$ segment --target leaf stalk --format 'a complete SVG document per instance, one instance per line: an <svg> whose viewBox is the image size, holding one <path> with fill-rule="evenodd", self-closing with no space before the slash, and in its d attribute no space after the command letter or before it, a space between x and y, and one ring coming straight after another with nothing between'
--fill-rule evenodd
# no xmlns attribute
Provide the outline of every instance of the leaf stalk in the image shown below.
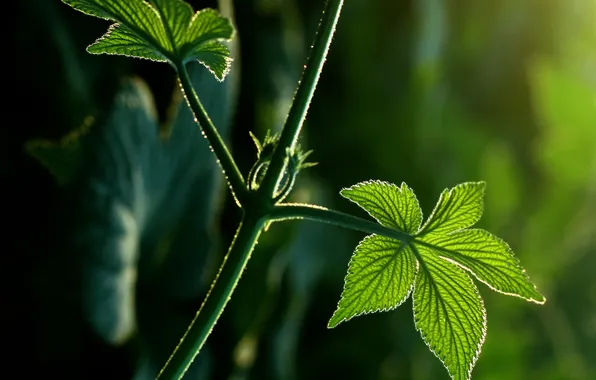
<svg viewBox="0 0 596 380"><path fill-rule="evenodd" d="M225 143L201 103L192 85L186 66L182 63L178 63L176 66L182 90L189 105L194 115L218 160L226 178L231 191L237 204L242 208L248 195L249 190L241 173Z"/></svg>
<svg viewBox="0 0 596 380"><path fill-rule="evenodd" d="M278 221L296 219L304 219L326 223L362 232L384 236L401 241L405 244L408 244L414 240L414 236L402 231L387 227L375 222L360 218L355 216L319 206L307 204L295 204L287 203L274 206L267 215L267 221Z"/></svg>

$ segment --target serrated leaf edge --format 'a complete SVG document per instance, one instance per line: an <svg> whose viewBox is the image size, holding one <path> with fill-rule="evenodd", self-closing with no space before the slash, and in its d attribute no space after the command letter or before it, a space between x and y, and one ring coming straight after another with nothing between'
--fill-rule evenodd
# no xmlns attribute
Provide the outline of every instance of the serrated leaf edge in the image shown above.
<svg viewBox="0 0 596 380"><path fill-rule="evenodd" d="M491 234L499 243L503 244L507 251L521 270L524 275L528 283L532 285L537 294L542 296L543 300L541 301L525 297L519 294L502 291L495 288L487 282L479 278L474 271L462 264L454 260L437 253L437 256L461 268L467 272L473 275L474 278L485 285L492 290L500 294L517 297L527 301L542 305L546 302L546 297L539 292L537 287L530 279L522 265L519 259L512 250L507 242L495 235ZM479 230L491 233L482 229L471 229L469 228L465 231L474 231ZM434 251L436 246L429 244L430 245L426 247ZM458 232L463 230L455 231L453 232Z"/></svg>
<svg viewBox="0 0 596 380"><path fill-rule="evenodd" d="M344 195L344 191L348 191L353 190L369 185L373 184L392 187L396 189L401 193L406 189L410 190L416 201L416 203L420 212L420 220L423 221L424 217L419 201L414 192L403 180L399 186L391 182L380 180L366 180L368 181L363 181L349 187L343 188L339 192L341 196L355 204L362 209L377 222L382 225L384 225L367 210L362 207L356 202ZM393 228L405 233L408 233L395 228ZM418 230L420 232L420 226Z"/></svg>
<svg viewBox="0 0 596 380"><path fill-rule="evenodd" d="M391 311L402 305L411 295L415 285L415 280L418 273L420 264L418 259L415 259L416 265L415 264L414 278L405 296L394 305L386 308L379 308L367 311L366 310L341 320L332 326L328 323L326 328L331 329L335 328L341 324L360 316L374 313ZM348 264L348 272L344 278L344 284L342 288L342 292L335 311L329 320L332 320L334 315L340 310L340 304L343 299L346 286L346 280L349 274L349 269L355 257L355 254L364 242L379 235L371 234L362 239L355 248ZM403 250L408 248L410 244L401 243L406 245Z"/></svg>
<svg viewBox="0 0 596 380"><path fill-rule="evenodd" d="M486 339L488 318L484 301L475 283L465 271L462 272L470 281L481 303L483 317L482 334L473 358L469 365L466 380L471 380L471 374L480 355ZM450 371L446 364L430 345L426 337L418 326L418 320L416 317L414 307L412 307L412 310L415 328L420 334L425 344L433 354L441 363L448 373L451 379L455 380L455 376ZM416 283L416 279L414 280L414 287Z"/></svg>
<svg viewBox="0 0 596 380"><path fill-rule="evenodd" d="M463 275L468 278L481 305L483 318L481 330L481 337L476 350L468 367L466 380L471 379L471 374L480 355L486 339L488 318L484 300L470 275L486 285L492 290L501 294L513 296L539 304L544 304L547 300L538 290L536 285L531 281L520 261L506 241L486 231L506 247L507 251L521 270L529 284L533 286L536 293L541 295L544 300L541 301L526 297L519 294L500 291L481 279L469 268L453 260L438 254L437 257L448 262L462 270ZM486 187L486 181L467 181L450 188L446 188L442 191L436 204L428 218L422 225L414 236L421 237L424 230L432 220L436 213L438 207L445 196L451 197L454 190L462 186L475 185L482 185L481 191L480 216L484 211L484 198ZM361 315L394 310L406 301L412 294L417 282L416 280L421 267L421 259L414 244L420 241L414 241L408 244L414 251L416 258L416 265L415 276L406 296L394 306L362 312L341 320L332 326L328 324L327 328L334 328L341 324ZM400 187L390 182L379 180L368 180L340 190L340 195L361 207L354 201L344 195L344 191L354 190L367 185L373 184L390 186L401 191L404 186L412 191L419 206L418 200L412 189L403 181ZM449 368L429 343L419 327L419 322L416 317L414 308L412 308L415 327L429 349L440 361L447 370L451 378L455 380L455 375L451 373ZM368 239L377 235L373 234L364 238L355 249L348 265L350 267L360 245ZM486 230L470 228L471 226L457 229L447 232L446 235L466 230ZM344 284L339 302L334 315L339 311L339 305L344 297L346 283L344 279ZM363 208L371 217L379 222L373 215Z"/></svg>
<svg viewBox="0 0 596 380"><path fill-rule="evenodd" d="M193 61L197 61L203 66L208 69L211 74L215 77L218 82L223 82L224 80L230 72L231 70L231 65L233 61L233 58L228 56L224 56L224 59L226 63L226 69L221 73L221 77L208 65L201 60L196 58L187 61L189 62Z"/></svg>
<svg viewBox="0 0 596 380"><path fill-rule="evenodd" d="M154 51L156 53L162 56L164 58L162 60L154 59L146 57L141 57L141 56L122 53L101 51L99 52L95 52L91 50L92 48L104 40L109 38L112 32L121 27L127 27L117 22L110 25L105 33L94 41L94 42L87 46L86 50L89 54L98 55L102 55L102 54L114 56L122 56L131 58L142 59L151 61L156 62L165 62L172 63L171 59L165 55L161 49L155 47L153 43L148 41L140 36L135 32L137 37L144 41L148 45L147 48L151 47Z"/></svg>
<svg viewBox="0 0 596 380"><path fill-rule="evenodd" d="M219 41L230 41L235 37L236 33L236 28L235 28L233 23L230 18L226 17L225 17L219 12L216 9L207 7L194 12L193 16L192 16L190 21L189 26L195 21L195 19L206 13L214 13L218 16L222 17L230 24L232 32L229 38L219 38L214 40Z"/></svg>
<svg viewBox="0 0 596 380"><path fill-rule="evenodd" d="M143 59L155 62L166 62L173 65L172 57L167 54L162 49L156 41L144 39L145 34L131 28L123 24L114 17L106 17L98 16L90 12L86 12L76 8L68 2L63 0L65 4L73 8L73 9L86 15L112 22L107 31L92 43L87 46L86 50L89 54L98 55L104 54L114 56L122 56L132 58ZM93 46L110 37L111 33L121 27L126 27L132 30L138 38L146 43L148 48L152 48L154 52L162 56L164 59L155 59L129 54L103 51L99 52L95 52L91 50ZM221 15L218 11L212 8L205 8L195 12L191 5L181 0L194 12L187 27L187 30L197 18L205 14L214 13L219 17L223 17L230 24L232 32L228 38L218 38L211 40L222 43L231 41L235 35L236 31L230 19ZM226 77L230 72L233 58L229 56L223 56L226 67L224 71L219 75L208 65L204 61L197 59L188 59L181 57L182 61L187 62L197 60L202 65L207 68L212 75L220 82L223 82ZM169 39L172 38L168 29L167 24L164 20L160 11L156 9L155 4L146 1L142 1L150 10L156 14L161 23L163 28ZM172 49L177 50L172 44ZM173 44L173 40L169 42Z"/></svg>
<svg viewBox="0 0 596 380"><path fill-rule="evenodd" d="M216 41L223 44L230 50L230 47L223 42L229 42L235 37L236 33L236 29L231 19L225 17L220 13L216 10L212 8L204 8L194 12L189 24L189 28L197 18L205 14L210 14L212 13L219 17L223 17L230 26L231 28L231 35L227 38L217 38L210 41ZM231 56L223 56L226 63L226 69L222 72L221 77L214 72L211 68L202 61L197 59L192 59L188 60L183 57L184 61L188 62L196 60L202 65L208 69L215 77L219 82L223 82L231 70L231 65L234 60ZM191 43L185 43L186 45Z"/></svg>
<svg viewBox="0 0 596 380"><path fill-rule="evenodd" d="M433 231L424 231L433 219L442 200L446 196L452 197L451 196L455 189L463 186L472 185L482 185L481 194L481 200L482 198L480 214L481 216L484 212L484 199L486 187L486 181L468 181L459 184L451 188L445 188L441 193L430 215L417 232L415 236L419 236L422 234L427 234ZM464 230L470 227L465 227L455 230L449 231L449 233Z"/></svg>

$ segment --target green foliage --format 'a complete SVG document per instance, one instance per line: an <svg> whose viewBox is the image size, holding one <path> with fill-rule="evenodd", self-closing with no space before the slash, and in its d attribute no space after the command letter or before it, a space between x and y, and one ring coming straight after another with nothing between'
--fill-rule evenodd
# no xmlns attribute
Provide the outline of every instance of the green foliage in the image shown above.
<svg viewBox="0 0 596 380"><path fill-rule="evenodd" d="M427 345L443 363L453 379L468 379L485 338L486 326L486 315L483 303L476 287L466 272L470 273L494 290L504 294L513 295L538 303L545 301L523 270L507 244L487 231L469 228L479 220L483 210L484 182L472 182L464 183L442 193L431 215L422 227L422 213L414 192L404 183L401 187L381 181L368 181L343 190L341 194L364 209L383 226L409 233L412 239L401 241L375 235L368 236L358 245L350 262L343 292L337 310L329 321L330 328L359 315L374 312L394 309L405 301L412 292L415 324Z"/></svg>
<svg viewBox="0 0 596 380"><path fill-rule="evenodd" d="M115 22L104 35L87 48L91 54L106 54L130 56L169 63L177 69L178 65L197 60L211 71L219 80L223 80L229 71L231 63L230 51L224 43L233 37L234 29L230 21L211 9L204 9L193 14L192 6L182 0L129 0L125 1L113 0L63 0L63 2L86 14Z"/></svg>
<svg viewBox="0 0 596 380"><path fill-rule="evenodd" d="M542 59L537 61L532 68L531 76L536 112L544 131L541 137L542 143L537 152L539 159L558 181L573 186L581 185L583 180L593 174L596 163L596 154L593 148L593 143L596 138L596 106L594 85L589 81L567 69Z"/></svg>
<svg viewBox="0 0 596 380"><path fill-rule="evenodd" d="M171 135L160 137L152 95L143 80L124 80L106 119L91 127L92 117L81 127L69 133L58 142L35 140L26 143L27 152L41 162L62 186L78 182L76 192L82 195L73 199L81 220L76 232L76 246L83 254L84 279L83 283L84 313L97 335L114 344L125 343L137 327L135 308L136 279L140 274L151 279L162 293L176 298L193 296L202 286L200 275L178 276L188 267L194 273L201 268L214 239L214 231L207 232L213 216L215 192L220 186L213 176L218 167L186 104L177 93L173 104L177 109L170 123ZM197 65L191 67L193 82L199 92L213 95L206 106L225 131L228 122L229 93L228 84L222 85ZM206 196L191 202L189 194L199 188ZM157 359L159 364L169 355L169 342L156 350L168 350ZM179 228L177 223L192 218L192 228ZM176 241L167 243L170 249L159 249L172 236ZM152 304L160 303L153 298Z"/></svg>
<svg viewBox="0 0 596 380"><path fill-rule="evenodd" d="M89 133L93 118L89 118L87 122L77 129L72 131L65 136L58 142L41 139L32 140L26 143L25 148L27 153L39 161L52 175L61 187L69 184L76 176L83 165L84 156L82 148L81 139Z"/></svg>
<svg viewBox="0 0 596 380"><path fill-rule="evenodd" d="M542 309L480 289L490 310L490 332L483 346L481 363L472 376L487 380L507 379L582 380L596 377L596 291L594 284L596 216L596 151L594 59L596 55L595 2L575 0L493 2L425 0L406 7L389 0L353 2L344 14L323 76L302 137L323 164L314 170L313 186L305 187L302 174L289 200L335 207L339 197L318 198L322 188L338 189L361 178L400 178L414 188L427 216L445 185L479 177L489 183L481 226L509 241L550 301ZM17 340L31 346L28 363L65 379L92 371L99 378L120 378L138 363L143 368L134 379L153 379L195 313L218 265L202 266L199 261L221 229L224 244L234 236L236 210L213 210L225 188L208 185L223 180L215 159L189 192L186 202L177 193L197 166L182 158L167 168L177 173L163 204L183 202L186 217L176 220L176 233L161 225L144 232L140 245L145 262L135 288L112 287L117 291L135 292L141 341L122 350L106 349L79 317L81 289L68 278L82 278L77 259L109 247L118 230L109 233L111 207L97 207L93 219L73 218L73 224L101 232L84 248L71 253L64 243L77 235L70 230L62 232L65 217L88 200L100 204L88 191L73 208L71 186L60 189L67 196L51 197L57 191L21 152L22 142L38 136L61 136L66 126L76 127L89 114L99 117L89 133L103 129L116 82L126 73L143 73L159 91L158 102L161 110L172 84L160 66L85 54L85 47L99 36L97 24L51 0L14 1L17 10L10 15L30 22L13 24L14 47L25 57L32 45L44 60L21 60L9 76L23 83L7 99L35 109L26 115L11 109L28 127L3 129L3 176L10 202L21 205L8 220L8 226L36 239L15 239L19 255L8 255L5 267L27 281L27 286L11 286L11 299L41 299L40 311L26 306L12 310L23 326ZM293 245L277 224L259 239L259 246L276 252L276 264L262 266L268 251L255 251L234 297L216 327L213 375L189 373L187 378L315 378L331 372L344 379L446 379L445 371L421 343L408 310L378 316L322 333L320 328L338 287L353 249L353 232L311 223L278 223L286 231L297 231ZM292 100L322 2L244 0L219 0L222 15L235 15L243 45L250 53L242 58L241 103L233 110L222 108L220 112L235 118L234 153L243 173L251 168L254 151L243 142L249 129L261 137L269 130L279 133ZM65 184L84 169L80 140L60 143L38 141L26 147ZM172 137L166 144L197 156L197 163L214 158L199 130L192 140L176 120ZM216 79L198 64L194 65L213 85L198 95L219 131L226 129L208 103L218 103ZM244 335L251 344L238 356L252 358L251 367L239 360L234 371L230 346ZM183 99L178 120L197 130L194 118ZM92 156L109 158L101 149L111 150L126 139L110 139L111 144L96 145ZM98 313L113 309L118 294L105 292L106 308L97 307ZM271 281L266 269L285 265L288 272ZM136 187L135 201L153 197L149 188ZM135 143L153 150L152 140L133 135ZM105 265L86 261L86 269L102 273ZM122 167L102 158L102 164L125 175ZM23 221L21 208L35 210L35 217ZM101 277L111 283L120 272L114 270ZM119 182L120 175L105 176L101 183ZM376 75L370 75L370 57L375 57ZM292 259L277 259L290 246ZM114 158L129 156L114 148ZM224 245L212 251L223 258ZM127 129L123 120L111 130ZM247 328L253 319L260 329ZM189 259L171 261L175 254ZM321 265L335 255L335 262ZM31 93L44 101L32 101Z"/></svg>
<svg viewBox="0 0 596 380"><path fill-rule="evenodd" d="M344 189L341 194L368 212L382 226L313 205L306 205L301 214L285 215L287 219L305 217L375 233L362 240L353 254L338 307L328 323L330 328L361 314L394 309L412 294L415 326L430 349L442 362L454 380L469 379L486 337L486 309L470 274L496 291L538 303L545 302L505 242L484 230L471 228L482 216L485 184L481 182L464 183L442 193L432 213L425 223L416 195L405 183L400 186L373 180ZM159 246L177 234L173 226L180 217L195 184L187 170L192 165L179 159L193 143L192 134L182 141L161 139L150 91L139 81L131 81L121 89L102 129L86 142L90 159L84 172L79 166L85 162L77 135L56 146L42 143L30 144L29 151L53 171L62 183L68 183L78 173L82 173L83 204L77 207L92 222L80 228L77 234L79 245L86 254L82 265L85 276L82 284L85 313L96 333L112 344L121 344L130 338L136 328L136 291L140 268L149 268L147 278L160 284L159 268L169 249L153 249L150 255L141 255L141 248ZM186 69L186 63L197 61L206 66L221 82L230 70L230 51L225 43L235 33L230 21L209 8L193 14L191 6L181 0L62 0L67 4L84 13L116 22L107 33L88 48L89 53L124 55L170 63L177 71L190 106L229 180L237 205L244 209L245 215L228 254L231 264L223 264L200 312L159 376L169 379L182 377L207 338L236 285L262 230L267 230L276 210L291 210L293 205L278 205L290 194L299 170L314 165L305 161L310 153L297 146L299 132L331 40L343 0L329 0L306 70L280 138L267 135L263 144L252 136L257 147L258 159L245 182L227 148L198 99ZM428 80L421 87L430 89L439 78L438 66L431 64L418 73ZM257 191L265 171L273 172L266 176L266 191Z"/></svg>

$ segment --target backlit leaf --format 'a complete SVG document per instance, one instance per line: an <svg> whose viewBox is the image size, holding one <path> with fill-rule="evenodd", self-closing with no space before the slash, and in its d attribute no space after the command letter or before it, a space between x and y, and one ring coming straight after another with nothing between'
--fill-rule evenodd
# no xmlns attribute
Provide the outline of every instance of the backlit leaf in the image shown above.
<svg viewBox="0 0 596 380"><path fill-rule="evenodd" d="M378 181L367 181L348 188L341 191L341 195L347 198L361 207L377 220L380 224L406 232L411 233L417 232L422 221L422 213L417 198L411 189L404 182L400 187L386 182Z"/></svg>
<svg viewBox="0 0 596 380"><path fill-rule="evenodd" d="M388 237L373 235L366 237L357 248L350 262L340 302L328 325L333 327L360 314L393 309L406 300L413 286L413 303L415 324L430 349L443 362L453 380L469 380L486 335L486 315L483 303L476 286L465 271L469 272L492 289L504 294L517 296L529 301L544 303L545 299L531 282L508 245L500 239L486 231L478 229L467 229L478 221L483 211L484 182L466 182L442 193L431 215L420 229L422 215L413 191L404 184L400 187L382 181L367 181L343 190L341 194L364 209L382 225L389 228ZM396 240L390 230L398 230L407 234L403 240Z"/></svg>
<svg viewBox="0 0 596 380"><path fill-rule="evenodd" d="M192 6L181 0L126 0L61 0L66 4L86 14L115 22L104 35L87 48L89 52L95 54L109 54L129 56L170 63L174 68L179 64L197 60L209 69L219 80L223 80L229 70L231 62L230 51L225 43L233 37L234 29L230 21L212 9L204 9L193 14Z"/></svg>
<svg viewBox="0 0 596 380"><path fill-rule="evenodd" d="M479 280L486 284L494 290L507 295L514 295L538 303L544 303L545 299L536 289L514 255L507 243L486 231L479 229L471 229L454 232L446 235L431 235L424 237L420 244L428 244L428 248L434 251L434 254L450 260L468 270Z"/></svg>
<svg viewBox="0 0 596 380"><path fill-rule="evenodd" d="M379 311L384 311L394 309L405 301L410 294L418 268L418 264L412 252L411 247L396 240L376 235L369 235L358 246L350 262L344 290L337 309L329 322L328 326L333 327L358 315Z"/></svg>
<svg viewBox="0 0 596 380"><path fill-rule="evenodd" d="M476 223L480 218L483 212L483 199L485 186L485 182L468 182L459 185L450 190L444 190L441 194L439 199L433 211L421 230L421 234L426 234L433 233L438 234L470 227Z"/></svg>
<svg viewBox="0 0 596 380"><path fill-rule="evenodd" d="M453 379L462 380L470 378L472 369L477 359L484 341L486 332L486 314L482 300L475 285L466 273L456 266L436 256L422 246L419 251L423 261L420 267L413 293L413 304L415 325L420 332L425 342L437 357L441 360Z"/></svg>

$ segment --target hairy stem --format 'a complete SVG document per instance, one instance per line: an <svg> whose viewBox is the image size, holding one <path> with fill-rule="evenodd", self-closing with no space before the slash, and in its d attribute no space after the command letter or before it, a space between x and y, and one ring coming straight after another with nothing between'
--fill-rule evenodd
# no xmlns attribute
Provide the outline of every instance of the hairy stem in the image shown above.
<svg viewBox="0 0 596 380"><path fill-rule="evenodd" d="M267 215L268 221L277 221L293 219L306 219L335 225L350 229L379 235L399 240L405 243L411 242L414 238L412 235L395 229L389 228L377 223L337 211L318 206L307 204L280 204L273 207Z"/></svg>
<svg viewBox="0 0 596 380"><path fill-rule="evenodd" d="M192 86L186 67L182 64L176 65L182 87L191 108L228 178L229 184L238 204L244 208L245 213L243 221L203 304L180 342L158 376L159 380L178 380L182 377L200 350L223 311L237 284L260 234L267 221L263 211L268 209L274 201L278 184L284 174L288 149L293 152L322 68L339 16L344 0L328 0L311 55L299 86L279 141L258 194L251 193L224 143L201 104ZM289 219L291 216L279 219Z"/></svg>
<svg viewBox="0 0 596 380"><path fill-rule="evenodd" d="M208 337L230 298L248 261L262 229L264 221L259 218L255 218L248 215L243 220L215 279L201 307L184 335L158 376L158 380L177 380L182 378Z"/></svg>
<svg viewBox="0 0 596 380"><path fill-rule="evenodd" d="M238 168L225 143L203 107L193 87L187 70L185 64L177 64L177 70L182 88L189 105L195 117L215 154L227 180L236 202L239 206L243 205L244 201L248 193L248 189L244 180Z"/></svg>
<svg viewBox="0 0 596 380"><path fill-rule="evenodd" d="M277 146L273 154L272 159L259 190L272 198L274 197L279 183L284 173L286 163L287 147L294 153L298 138L317 84L341 11L343 0L327 0L326 5L311 53L304 71L287 118Z"/></svg>

